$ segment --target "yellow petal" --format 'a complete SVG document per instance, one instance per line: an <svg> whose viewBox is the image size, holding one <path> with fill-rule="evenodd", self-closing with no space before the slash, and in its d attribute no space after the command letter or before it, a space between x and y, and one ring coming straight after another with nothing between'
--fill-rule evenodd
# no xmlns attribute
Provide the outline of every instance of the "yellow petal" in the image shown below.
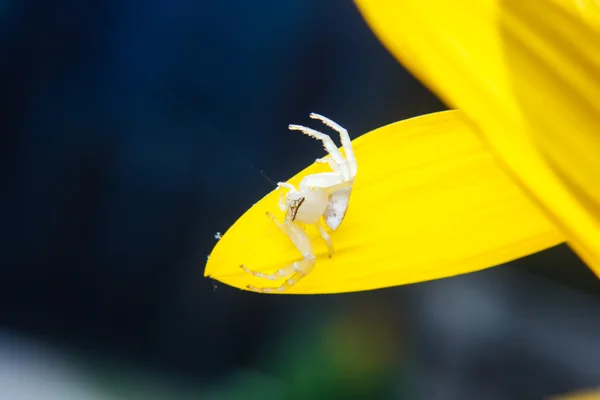
<svg viewBox="0 0 600 400"><path fill-rule="evenodd" d="M572 392L574 393L554 397L550 400L600 400L600 391L582 391L580 392Z"/></svg>
<svg viewBox="0 0 600 400"><path fill-rule="evenodd" d="M414 118L386 126L355 139L353 143L359 167L348 211L340 228L331 234L336 253L329 259L325 245L312 226L306 227L317 254L316 269L287 293L331 293L357 291L393 286L461 274L504 263L558 244L563 240L556 230L498 166L466 123L461 112L450 111ZM260 287L277 286L281 283L259 279L244 272L239 265L262 272L273 272L301 257L291 242L264 213L268 211L282 218L277 209L278 194L275 190L250 209L231 227L217 244L208 261L205 274L224 283L244 289L247 284ZM295 184L307 174L326 170L326 165L312 165L289 181Z"/></svg>
<svg viewBox="0 0 600 400"><path fill-rule="evenodd" d="M596 273L600 275L600 100L600 2L591 0L358 0L358 6L375 33L403 64L452 107L464 111L486 144L498 158L500 164L564 233L570 245Z"/></svg>

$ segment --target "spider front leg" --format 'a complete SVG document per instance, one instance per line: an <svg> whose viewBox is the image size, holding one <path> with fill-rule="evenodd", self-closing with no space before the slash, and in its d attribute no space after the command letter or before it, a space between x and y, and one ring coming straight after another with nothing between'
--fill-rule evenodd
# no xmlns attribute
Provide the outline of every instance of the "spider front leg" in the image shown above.
<svg viewBox="0 0 600 400"><path fill-rule="evenodd" d="M325 149L332 158L333 161L328 164L336 171L339 170L345 179L350 179L352 171L351 168L348 164L347 160L343 158L338 148L329 136L325 134L310 128L299 125L291 124L287 127L291 130L297 130L322 142Z"/></svg>
<svg viewBox="0 0 600 400"><path fill-rule="evenodd" d="M350 175L353 177L357 174L357 163L356 159L354 155L352 144L347 130L341 126L330 119L319 114L311 113L310 118L319 120L329 127L333 129L339 133L341 142L345 152L348 165L350 169Z"/></svg>
<svg viewBox="0 0 600 400"><path fill-rule="evenodd" d="M289 130L297 130L322 142L326 150L331 156L331 160L322 159L318 159L316 163L327 162L334 172L340 172L344 177L344 179L353 179L357 172L357 164L352 145L352 143L347 130L330 119L315 113L311 113L309 118L319 120L327 126L339 133L342 146L345 152L346 158L344 159L339 150L329 136L316 130L299 125L289 124Z"/></svg>
<svg viewBox="0 0 600 400"><path fill-rule="evenodd" d="M278 206L281 211L286 211L287 207L284 201L285 192L281 189L283 188L287 188L285 189L296 191L296 189L292 184L284 182L278 182L277 187L277 189L281 191L279 199Z"/></svg>
<svg viewBox="0 0 600 400"><path fill-rule="evenodd" d="M256 287L251 285L247 285L247 289L262 293L267 293L284 292L299 282L302 278L310 273L314 267L315 263L315 257L310 240L304 231L292 222L287 221L282 224L270 213L266 213L276 224L292 241L303 255L303 259L278 270L272 274L266 274L250 270L244 265L240 265L244 271L257 277L274 281L275 280L286 278L286 281L278 287Z"/></svg>
<svg viewBox="0 0 600 400"><path fill-rule="evenodd" d="M340 170L338 165L333 158L329 158L325 157L322 158L316 159L315 162L317 164L328 164L330 168L334 171Z"/></svg>

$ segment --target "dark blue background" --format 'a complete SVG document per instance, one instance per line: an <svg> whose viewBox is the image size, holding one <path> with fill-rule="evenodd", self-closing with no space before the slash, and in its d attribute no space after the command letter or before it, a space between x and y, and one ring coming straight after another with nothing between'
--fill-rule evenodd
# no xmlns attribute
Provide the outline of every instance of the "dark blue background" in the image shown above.
<svg viewBox="0 0 600 400"><path fill-rule="evenodd" d="M285 180L310 163L320 152L320 146L287 130L288 123L309 123L308 113L320 112L342 123L356 136L384 124L443 107L404 71L376 40L350 2L248 1L210 2L186 1L39 1L9 2L2 15L1 79L2 173L0 206L2 238L0 298L3 320L30 331L48 333L73 341L88 341L124 351L214 372L231 361L218 345L225 332L233 341L238 333L247 331L245 313L265 313L260 298L222 289L214 294L212 284L202 277L205 258L214 245L213 233L225 230L237 217L272 188L253 165L275 180ZM184 336L164 347L161 326L168 323L170 334ZM213 351L219 354L207 368L201 360ZM210 349L199 343L205 340L215 343Z"/></svg>

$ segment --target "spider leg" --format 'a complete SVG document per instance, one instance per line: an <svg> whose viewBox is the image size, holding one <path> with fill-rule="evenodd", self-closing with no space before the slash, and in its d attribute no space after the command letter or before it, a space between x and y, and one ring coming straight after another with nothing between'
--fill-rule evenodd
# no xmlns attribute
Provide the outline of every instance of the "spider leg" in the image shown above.
<svg viewBox="0 0 600 400"><path fill-rule="evenodd" d="M286 222L283 224L276 219L271 213L267 212L267 214L276 224L292 241L303 255L303 259L293 263L279 270L272 274L265 274L253 271L242 265L241 267L244 271L257 277L272 280L287 278L285 282L279 287L267 287L261 288L250 285L246 285L248 289L259 292L264 293L284 292L297 283L305 276L309 274L314 267L315 261L315 257L310 240L306 234L300 227L293 223Z"/></svg>
<svg viewBox="0 0 600 400"><path fill-rule="evenodd" d="M330 154L335 162L339 167L343 175L349 180L351 171L347 161L344 159L339 150L330 137L327 135L312 129L299 125L294 125L292 124L288 126L290 130L297 130L318 140L321 140L324 146L326 151Z"/></svg>
<svg viewBox="0 0 600 400"><path fill-rule="evenodd" d="M345 152L346 158L350 168L350 172L352 177L356 176L357 168L357 163L354 154L351 140L346 129L342 127L338 124L328 118L321 115L315 113L311 113L309 118L321 120L324 124L338 132L340 135L340 139Z"/></svg>
<svg viewBox="0 0 600 400"><path fill-rule="evenodd" d="M284 182L278 182L277 187L280 188L282 187L285 188L292 190L295 190L295 188L292 184Z"/></svg>
<svg viewBox="0 0 600 400"><path fill-rule="evenodd" d="M319 164L322 163L327 163L333 171L338 172L340 171L339 165L332 159L334 158L327 158L323 157L325 158L320 158L315 160L315 163Z"/></svg>
<svg viewBox="0 0 600 400"><path fill-rule="evenodd" d="M319 220L315 224L320 234L326 243L328 248L329 257L331 258L334 252L334 250L330 235L328 234L323 226Z"/></svg>
<svg viewBox="0 0 600 400"><path fill-rule="evenodd" d="M284 292L288 290L296 284L312 270L314 266L314 261L307 259L302 260L293 264L297 270L294 274L290 277L281 285L277 287L256 287L251 285L247 285L248 289L256 292L265 293L269 293Z"/></svg>
<svg viewBox="0 0 600 400"><path fill-rule="evenodd" d="M240 266L245 272L255 276L259 278L274 281L280 279L291 277L294 273L302 271L301 270L299 265L302 261L298 262L295 262L283 268L282 268L271 274L269 274L253 271L248 268L243 264Z"/></svg>
<svg viewBox="0 0 600 400"><path fill-rule="evenodd" d="M279 199L278 206L281 211L285 211L287 207L284 201L284 197L285 193L284 191L281 191ZM289 190L296 190L296 189L292 184L284 182L278 182L277 187L278 190L281 190L281 188L285 188Z"/></svg>

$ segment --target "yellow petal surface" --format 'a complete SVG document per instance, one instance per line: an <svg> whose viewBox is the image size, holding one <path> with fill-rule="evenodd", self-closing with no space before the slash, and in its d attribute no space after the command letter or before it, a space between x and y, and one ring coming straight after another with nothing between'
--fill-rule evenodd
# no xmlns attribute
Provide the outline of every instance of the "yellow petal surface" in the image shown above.
<svg viewBox="0 0 600 400"><path fill-rule="evenodd" d="M393 286L461 274L500 264L559 244L563 239L557 231L500 168L458 111L448 111L414 118L383 127L355 139L353 143L359 167L348 211L340 228L331 235L335 250L333 257L328 259L325 245L314 227L306 226L317 256L315 270L286 293L332 293L357 291ZM300 255L291 242L265 214L268 210L280 219L284 217L277 207L279 192L270 193L243 215L223 236L210 255L205 274L226 284L243 289L248 284L259 287L272 287L282 284L250 276L240 268L241 263L253 270L270 273L299 259ZM325 171L326 165L312 165L290 180L295 185L307 174Z"/></svg>
<svg viewBox="0 0 600 400"><path fill-rule="evenodd" d="M572 247L596 273L600 273L600 2L592 0L359 0L357 4L370 26L391 52L412 72L452 107L463 111L507 172L562 231Z"/></svg>
<svg viewBox="0 0 600 400"><path fill-rule="evenodd" d="M580 392L576 392L569 394L554 397L550 400L600 400L600 391L582 391Z"/></svg>

